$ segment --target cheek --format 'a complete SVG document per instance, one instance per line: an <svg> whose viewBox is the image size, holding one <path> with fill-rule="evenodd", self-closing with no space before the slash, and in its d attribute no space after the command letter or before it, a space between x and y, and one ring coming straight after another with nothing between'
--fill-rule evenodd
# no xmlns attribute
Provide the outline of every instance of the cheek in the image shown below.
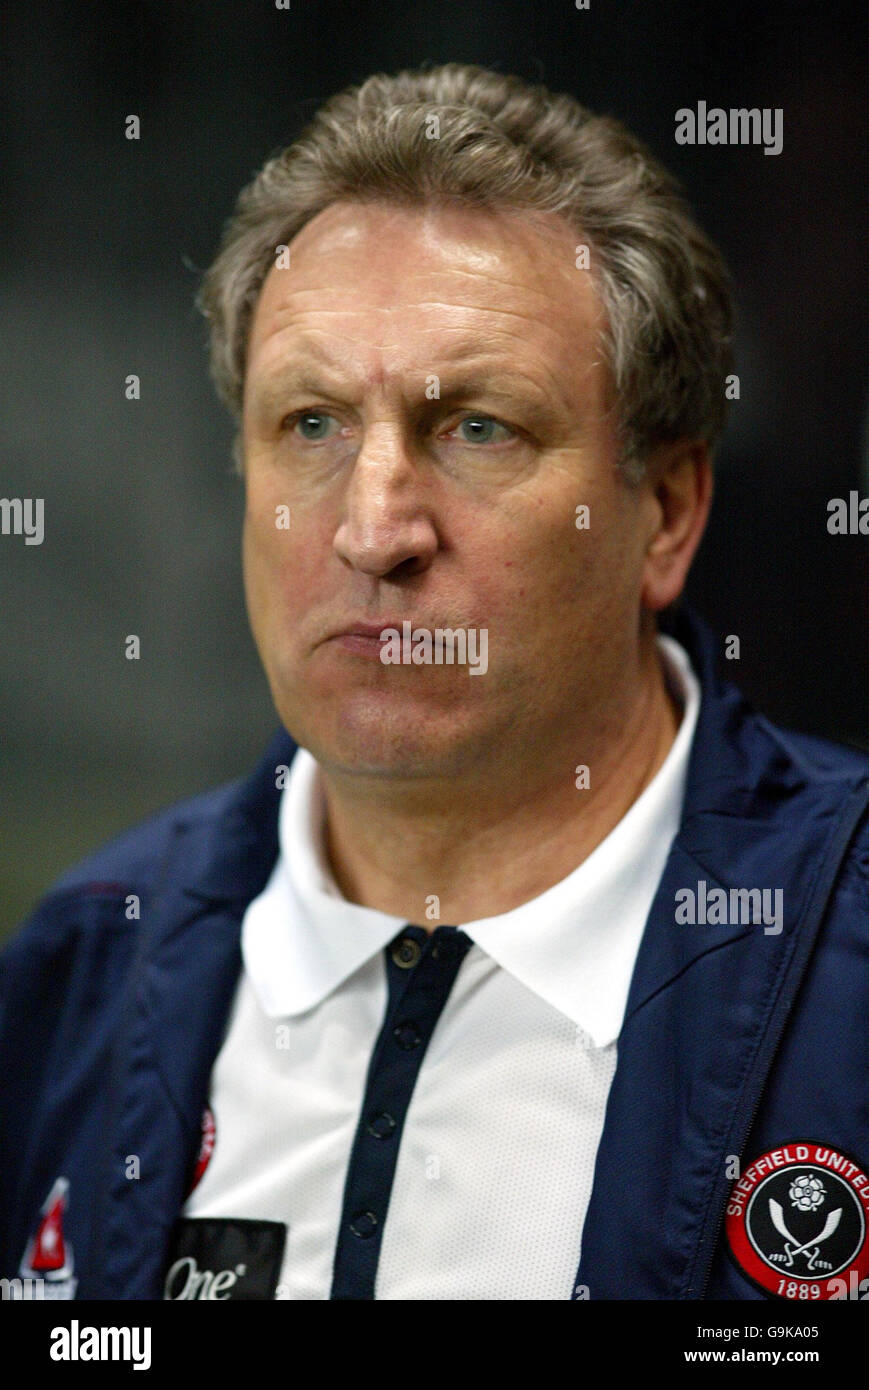
<svg viewBox="0 0 869 1390"><path fill-rule="evenodd" d="M573 493L556 514L530 498L522 521L510 527L511 534L492 567L491 595L494 607L509 625L520 623L530 635L538 630L543 638L566 621L581 628L619 620L626 604L636 601L639 583L628 518L599 498L590 500L587 526L578 527Z"/></svg>
<svg viewBox="0 0 869 1390"><path fill-rule="evenodd" d="M329 569L330 554L328 521L319 522L302 506L284 501L285 492L259 485L249 488L244 516L242 550L246 600L252 626L257 635L282 645L292 638L306 612L319 601Z"/></svg>
<svg viewBox="0 0 869 1390"><path fill-rule="evenodd" d="M293 563L294 550L297 548L292 528L293 514L289 512L289 529L286 525L286 513L275 511L281 504L249 487L247 496L242 535L242 551L244 582L249 612L255 630L261 617L280 604L281 596L293 591L288 579Z"/></svg>
<svg viewBox="0 0 869 1390"><path fill-rule="evenodd" d="M550 605L577 597L585 590L601 566L603 542L600 530L577 530L574 509L566 507L556 517L551 513L544 515L544 508L532 503L513 535L511 542L503 547L501 565L513 598L520 598L530 606Z"/></svg>
<svg viewBox="0 0 869 1390"><path fill-rule="evenodd" d="M274 562L272 556L273 540L266 522L266 513L249 494L246 505L243 528L243 560L245 580L249 588L257 585L262 575Z"/></svg>

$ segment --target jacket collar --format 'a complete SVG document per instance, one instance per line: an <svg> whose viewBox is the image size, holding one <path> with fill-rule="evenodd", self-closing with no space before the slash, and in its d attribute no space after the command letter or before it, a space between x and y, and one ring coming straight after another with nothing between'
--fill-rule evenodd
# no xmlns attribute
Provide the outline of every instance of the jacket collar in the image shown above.
<svg viewBox="0 0 869 1390"><path fill-rule="evenodd" d="M289 767L298 745L282 727L273 736L260 761L248 777L231 785L223 795L223 803L217 815L190 825L191 829L201 827L201 833L191 837L191 851L184 864L183 883L190 896L213 902L249 901L264 887L278 854L279 770Z"/></svg>
<svg viewBox="0 0 869 1390"><path fill-rule="evenodd" d="M719 678L716 660L717 639L707 625L687 607L669 613L660 625L687 649L701 684L701 704L688 772L681 824L663 876L635 968L626 1015L641 1007L645 1000L700 957L744 936L770 944L787 935L796 924L827 836L832 833L848 793L863 784L863 771L838 772L825 780L814 765L810 772L787 734L757 714L735 686ZM699 924L675 929L675 893L690 887L699 898L699 883L727 891L788 885L783 905L786 920L779 936L756 926ZM652 923L661 923L659 930L649 930Z"/></svg>

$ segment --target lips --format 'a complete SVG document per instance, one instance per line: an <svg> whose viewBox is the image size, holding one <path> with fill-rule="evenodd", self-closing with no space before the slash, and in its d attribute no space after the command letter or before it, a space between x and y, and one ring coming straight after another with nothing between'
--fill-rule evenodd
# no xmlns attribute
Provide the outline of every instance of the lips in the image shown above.
<svg viewBox="0 0 869 1390"><path fill-rule="evenodd" d="M381 635L391 624L385 620L381 623L358 622L347 625L324 640L324 646L341 650L358 658L381 663L381 655L384 649L384 643Z"/></svg>
<svg viewBox="0 0 869 1390"><path fill-rule="evenodd" d="M332 638L347 636L358 636L380 640L382 633L388 629L394 628L400 631L403 619L384 619L377 622L370 622L362 621L352 622L331 634Z"/></svg>

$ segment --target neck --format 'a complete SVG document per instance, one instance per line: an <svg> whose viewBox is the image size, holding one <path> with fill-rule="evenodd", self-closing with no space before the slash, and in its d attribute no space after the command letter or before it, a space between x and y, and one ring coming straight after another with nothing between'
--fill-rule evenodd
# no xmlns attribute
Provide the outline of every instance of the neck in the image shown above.
<svg viewBox="0 0 869 1390"><path fill-rule="evenodd" d="M537 759L525 760L518 749L507 779L496 769L490 786L463 787L451 779L449 797L421 796L419 787L404 792L393 787L376 795L349 779L339 779L322 770L326 812L326 846L335 881L348 900L432 929L440 923L458 924L504 913L541 894L579 866L616 826L662 766L678 729L682 713L670 694L656 646L650 645L640 664L640 679L619 728L600 746L569 739L560 767L573 768L569 746L595 746L591 786L578 791L572 776L535 778ZM431 908L433 894L438 898L436 917Z"/></svg>

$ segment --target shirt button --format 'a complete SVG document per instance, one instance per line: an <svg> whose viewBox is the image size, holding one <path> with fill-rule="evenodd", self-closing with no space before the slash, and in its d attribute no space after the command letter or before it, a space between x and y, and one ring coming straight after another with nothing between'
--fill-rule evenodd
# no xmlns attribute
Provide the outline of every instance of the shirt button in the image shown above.
<svg viewBox="0 0 869 1390"><path fill-rule="evenodd" d="M421 1039L419 1033L416 1028L412 1023L406 1022L395 1027L393 1031L393 1036L400 1047L405 1050L411 1050L420 1044Z"/></svg>
<svg viewBox="0 0 869 1390"><path fill-rule="evenodd" d="M392 948L391 955L393 962L402 969L409 969L416 965L422 953L422 949L419 943L411 937L403 937Z"/></svg>
<svg viewBox="0 0 869 1390"><path fill-rule="evenodd" d="M371 1135L379 1139L390 1137L396 1127L396 1122L394 1118L385 1111L380 1114L375 1116L368 1124L368 1131Z"/></svg>
<svg viewBox="0 0 869 1390"><path fill-rule="evenodd" d="M350 1223L350 1231L360 1239L366 1239L373 1235L378 1223L375 1213L368 1211L356 1213Z"/></svg>

